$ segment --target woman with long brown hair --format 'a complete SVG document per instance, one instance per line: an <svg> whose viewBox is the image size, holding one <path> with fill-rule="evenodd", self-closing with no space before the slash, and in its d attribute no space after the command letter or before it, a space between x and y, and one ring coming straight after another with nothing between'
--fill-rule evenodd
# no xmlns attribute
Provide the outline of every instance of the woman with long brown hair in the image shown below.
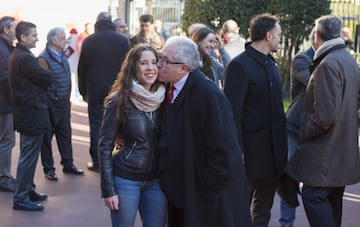
<svg viewBox="0 0 360 227"><path fill-rule="evenodd" d="M207 27L200 27L195 30L191 36L191 38L198 46L198 48L203 65L200 69L204 74L212 80L219 86L221 87L224 76L225 66L231 61L230 57L224 48L221 40L214 32L214 31ZM215 48L219 51L220 55L221 63L214 57L213 58L212 54Z"/></svg>
<svg viewBox="0 0 360 227"><path fill-rule="evenodd" d="M157 62L158 58L156 50L147 44L138 44L131 49L122 65L121 70L108 96L105 100L105 108L99 142L99 153L101 176L101 191L106 205L110 208L113 227L133 227L138 209L144 226L165 227L167 200L160 188L158 177L158 142L161 114L161 108L165 95L165 86L157 80L158 74ZM114 147L116 138L121 138L122 143L120 147Z"/></svg>

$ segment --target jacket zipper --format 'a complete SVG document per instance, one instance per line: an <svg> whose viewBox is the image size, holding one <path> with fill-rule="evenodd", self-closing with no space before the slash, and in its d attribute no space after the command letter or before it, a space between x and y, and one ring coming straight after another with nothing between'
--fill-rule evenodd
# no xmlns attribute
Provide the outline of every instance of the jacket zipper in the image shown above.
<svg viewBox="0 0 360 227"><path fill-rule="evenodd" d="M132 153L137 143L136 139L134 143L131 148L131 149L125 158L126 161Z"/></svg>
<svg viewBox="0 0 360 227"><path fill-rule="evenodd" d="M151 145L152 143L151 152L151 156L150 161L149 172L151 173L153 161L154 153L155 149L154 148L154 138L153 133L155 129L154 125L152 123L151 126L151 138L152 142ZM155 122L153 116L153 112L150 112L149 114L152 121L153 122Z"/></svg>

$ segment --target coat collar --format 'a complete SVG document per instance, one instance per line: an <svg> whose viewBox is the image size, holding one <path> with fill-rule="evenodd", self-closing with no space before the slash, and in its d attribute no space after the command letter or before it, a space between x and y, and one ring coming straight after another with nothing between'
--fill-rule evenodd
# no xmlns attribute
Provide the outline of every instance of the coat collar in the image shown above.
<svg viewBox="0 0 360 227"><path fill-rule="evenodd" d="M306 54L312 59L313 59L315 52L314 47L310 47L310 48L306 50Z"/></svg>
<svg viewBox="0 0 360 227"><path fill-rule="evenodd" d="M345 45L343 40L339 40L342 38L336 38L338 39L333 39L325 42L315 53L313 62L312 63L309 68L310 69L310 73L312 73L325 57L330 53L338 49L345 49Z"/></svg>
<svg viewBox="0 0 360 227"><path fill-rule="evenodd" d="M115 31L115 25L110 21L102 20L97 22L96 22L94 27L95 29L95 33L103 31L107 31L110 30Z"/></svg>
<svg viewBox="0 0 360 227"><path fill-rule="evenodd" d="M196 70L190 73L186 82L185 83L184 87L181 90L179 94L175 100L174 99L174 103L175 105L179 105L182 103L189 92L194 84L201 79L206 79L205 75L198 69L196 69Z"/></svg>
<svg viewBox="0 0 360 227"><path fill-rule="evenodd" d="M256 50L251 44L251 42L249 42L245 44L245 46L246 52L260 64L264 66L266 66L269 60L269 59L275 62L275 60L272 56L271 54L265 55L262 53Z"/></svg>
<svg viewBox="0 0 360 227"><path fill-rule="evenodd" d="M335 38L324 42L316 51L315 54L314 59L318 58L325 54L325 55L330 52L329 50L336 46L343 46L345 49L345 44L343 39L341 38Z"/></svg>
<svg viewBox="0 0 360 227"><path fill-rule="evenodd" d="M35 57L34 54L29 50L31 49L29 49L20 43L17 43L16 48L29 53Z"/></svg>

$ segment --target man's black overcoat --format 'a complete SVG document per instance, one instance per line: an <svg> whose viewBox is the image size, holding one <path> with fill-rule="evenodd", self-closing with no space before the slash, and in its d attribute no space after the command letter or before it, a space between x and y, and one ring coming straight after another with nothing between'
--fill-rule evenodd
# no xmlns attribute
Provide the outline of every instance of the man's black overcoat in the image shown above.
<svg viewBox="0 0 360 227"><path fill-rule="evenodd" d="M163 190L172 204L179 208L184 208L184 227L240 227L251 226L248 197L248 192L241 148L238 143L238 137L230 105L220 89L211 81L207 79L200 71L196 70L190 74L183 88L172 104L168 104L165 108L162 129L162 136L160 140L160 177Z"/></svg>

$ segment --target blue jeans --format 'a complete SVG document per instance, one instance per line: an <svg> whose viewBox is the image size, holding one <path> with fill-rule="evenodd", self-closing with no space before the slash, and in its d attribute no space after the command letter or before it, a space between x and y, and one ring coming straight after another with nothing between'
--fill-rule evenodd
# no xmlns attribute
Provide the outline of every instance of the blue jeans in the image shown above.
<svg viewBox="0 0 360 227"><path fill-rule="evenodd" d="M137 210L139 210L142 222L144 227L164 227L166 222L167 200L160 187L159 180L143 181L134 181L115 176L114 178L116 190L119 198L119 210L115 211L111 210L112 227L132 227L134 226Z"/></svg>
<svg viewBox="0 0 360 227"><path fill-rule="evenodd" d="M285 225L293 225L296 215L296 208L293 208L288 205L285 201L281 200L280 203L280 207L281 215L279 220L280 224ZM288 160L290 160L294 155L296 151L299 147L298 139L297 136L289 132L287 137L288 139Z"/></svg>
<svg viewBox="0 0 360 227"><path fill-rule="evenodd" d="M310 225L311 226L341 227L341 226L343 198L343 195L345 187L315 187L309 186L304 184L302 192L302 198L305 211L307 217Z"/></svg>

